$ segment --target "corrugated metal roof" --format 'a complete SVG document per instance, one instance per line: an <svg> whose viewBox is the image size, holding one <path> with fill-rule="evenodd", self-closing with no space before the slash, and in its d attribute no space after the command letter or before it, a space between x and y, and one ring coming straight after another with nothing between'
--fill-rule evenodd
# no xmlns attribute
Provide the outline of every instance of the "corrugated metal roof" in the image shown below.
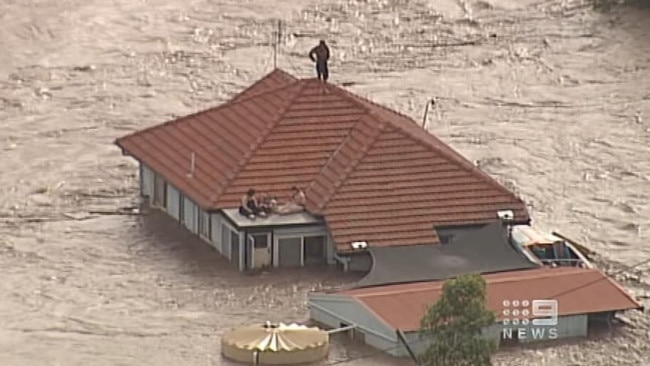
<svg viewBox="0 0 650 366"><path fill-rule="evenodd" d="M485 275L484 277L487 283L487 307L496 313L498 321L503 319L504 300L512 301L517 300L554 299L558 301L558 315L561 316L642 308L642 305L629 294L621 286L597 269L585 269L573 268L544 268ZM391 327L405 331L414 331L419 329L421 319L427 308L438 300L442 291L443 281L437 281L364 288L344 291L336 294L351 296L359 301Z"/></svg>
<svg viewBox="0 0 650 366"><path fill-rule="evenodd" d="M527 222L530 218L522 201L448 146L407 117L371 102L334 85L322 83L314 79L297 79L280 70L275 70L226 104L120 138L116 142L125 152L148 165L202 207L209 209L237 208L240 197L251 187L282 198L293 185L305 187L309 212L324 216L340 252L349 250L351 241L366 241L371 246L383 246L439 243L433 227L495 222L497 210L512 209L517 222ZM192 153L195 153L195 174L188 175Z"/></svg>

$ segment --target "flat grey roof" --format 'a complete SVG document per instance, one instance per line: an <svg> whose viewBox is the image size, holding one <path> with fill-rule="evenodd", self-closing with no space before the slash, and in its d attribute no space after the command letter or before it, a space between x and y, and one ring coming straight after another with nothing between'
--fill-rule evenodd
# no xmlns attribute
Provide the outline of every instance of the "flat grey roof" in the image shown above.
<svg viewBox="0 0 650 366"><path fill-rule="evenodd" d="M414 282L444 280L468 273L478 273L482 274L538 268L539 264L531 262L525 255L522 250L510 243L506 229L501 223L493 223L475 231L460 235L449 244L388 247L369 247L373 262L370 272L357 283L352 284L352 288L356 288Z"/></svg>
<svg viewBox="0 0 650 366"><path fill-rule="evenodd" d="M267 217L258 217L253 220L239 214L239 209L223 209L221 212L239 227L242 228L261 227L268 226L289 226L298 225L321 224L322 220L311 214L305 211L304 212L280 215L278 214L272 214Z"/></svg>

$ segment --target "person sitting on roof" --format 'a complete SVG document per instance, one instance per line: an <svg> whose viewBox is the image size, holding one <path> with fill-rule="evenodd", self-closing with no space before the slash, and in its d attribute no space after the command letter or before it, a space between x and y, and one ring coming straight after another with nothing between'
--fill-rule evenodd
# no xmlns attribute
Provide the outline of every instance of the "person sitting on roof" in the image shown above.
<svg viewBox="0 0 650 366"><path fill-rule="evenodd" d="M301 189L293 185L292 189L292 193L290 197L290 201L278 208L277 212L280 214L287 214L300 212L304 211L306 202L306 197L302 189Z"/></svg>
<svg viewBox="0 0 650 366"><path fill-rule="evenodd" d="M241 199L241 204L239 208L239 213L247 217L254 220L256 216L266 217L266 214L261 208L258 204L255 190L251 188L247 192Z"/></svg>
<svg viewBox="0 0 650 366"><path fill-rule="evenodd" d="M269 205L271 212L276 212L278 208L278 204L276 196L270 196Z"/></svg>
<svg viewBox="0 0 650 366"><path fill-rule="evenodd" d="M274 205L274 201L273 198L266 193L262 193L260 198L259 205L261 209L264 213L268 215L272 213L274 211L273 207ZM275 205L277 205L276 201Z"/></svg>

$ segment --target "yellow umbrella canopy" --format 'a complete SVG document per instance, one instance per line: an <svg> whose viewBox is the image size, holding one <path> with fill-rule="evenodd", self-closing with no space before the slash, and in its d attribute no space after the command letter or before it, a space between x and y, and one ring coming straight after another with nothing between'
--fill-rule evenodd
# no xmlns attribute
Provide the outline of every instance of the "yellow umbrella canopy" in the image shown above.
<svg viewBox="0 0 650 366"><path fill-rule="evenodd" d="M242 327L230 330L222 337L222 352L225 357L241 362L267 364L287 364L313 362L326 357L329 349L329 337L328 333L320 329L297 324L272 324L268 322L266 324Z"/></svg>

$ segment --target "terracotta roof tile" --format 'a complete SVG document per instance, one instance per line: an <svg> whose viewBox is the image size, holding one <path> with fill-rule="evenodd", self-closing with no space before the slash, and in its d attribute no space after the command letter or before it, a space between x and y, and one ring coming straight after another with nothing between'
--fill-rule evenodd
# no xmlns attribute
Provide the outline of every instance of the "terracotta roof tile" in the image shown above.
<svg viewBox="0 0 650 366"><path fill-rule="evenodd" d="M479 224L495 221L497 209L514 209L518 221L529 221L524 203L441 141L428 133L407 117L352 94L338 87L312 79L298 80L280 70L275 70L224 105L129 135L115 141L123 150L149 166L203 207L213 209L236 207L242 194L251 187L281 197L285 196L292 185L305 186L309 211L324 216L340 251L346 251L351 241L364 240L375 246L438 243L433 226ZM192 152L196 153L194 177L188 177Z"/></svg>
<svg viewBox="0 0 650 366"><path fill-rule="evenodd" d="M487 285L487 307L496 313L497 319L502 320L503 301L545 299L554 299L558 301L558 311L560 316L642 308L641 304L614 281L597 269L573 268L545 268L495 274L484 275ZM414 331L419 329L420 320L424 314L427 307L433 304L439 299L444 281L436 281L365 288L339 292L338 294L353 296L391 327L405 331Z"/></svg>
<svg viewBox="0 0 650 366"><path fill-rule="evenodd" d="M382 127L377 128L376 123L364 114L357 122L349 132L346 138L342 140L328 161L322 168L310 187L310 191L318 193L317 195L310 195L308 208L316 212L321 211L328 203L339 188L347 179L349 175L356 167L383 129Z"/></svg>
<svg viewBox="0 0 650 366"><path fill-rule="evenodd" d="M363 111L347 100L331 93L324 93L321 83L304 83L303 89L266 138L265 142L259 145L254 155L240 172L221 199L221 204L237 203L244 192L251 187L265 187L271 185L274 190L282 190L285 196L293 185L306 187L315 178L347 134L352 128ZM322 134L315 133L305 134L305 132L314 131L313 127L322 127L324 123L331 137L322 138ZM287 132L286 126L299 126L301 133ZM338 114L344 117L334 122L327 122L327 116L334 116ZM314 120L317 116L326 117L322 120ZM310 117L309 121L303 120L304 115ZM300 163L300 168L294 165Z"/></svg>
<svg viewBox="0 0 650 366"><path fill-rule="evenodd" d="M434 225L447 224L455 222L487 223L495 220L497 210L512 209L518 219L528 219L524 204L512 194L504 194L504 190L492 183L486 184L485 178L476 174L475 169L459 165L458 160L443 159L439 150L429 149L421 142L413 139L400 130L391 130L382 133L352 173L348 175L347 180L323 211L340 251L350 250L349 243L335 238L355 237L372 245L372 241L364 237L376 220L407 216L411 217L413 222L418 221L414 216L421 216L428 226L421 226L421 233L427 227L431 232ZM355 233L348 230L339 236L337 222L356 222L355 227L361 228ZM417 160L422 163L403 166L401 160L395 158L407 154L419 154ZM458 187L454 190L440 191L441 187ZM429 242L426 238L422 236L422 243ZM387 189L391 191L390 196L385 195ZM365 193L360 187L366 188ZM473 189L464 189L469 186ZM381 230L378 226L375 231Z"/></svg>
<svg viewBox="0 0 650 366"><path fill-rule="evenodd" d="M116 144L159 173L169 182L182 191L189 187L188 196L202 207L211 207L215 196L225 189L257 142L268 132L274 120L278 120L282 115L283 109L289 106L292 100L291 94L299 91L303 85L296 83L235 102L228 103L206 111L191 115L117 139ZM189 178L192 151L195 155L195 174ZM269 106L270 101L274 101L274 107ZM258 106L262 104L268 105L262 109ZM219 134L224 138L216 138ZM269 93L274 93L270 98Z"/></svg>

